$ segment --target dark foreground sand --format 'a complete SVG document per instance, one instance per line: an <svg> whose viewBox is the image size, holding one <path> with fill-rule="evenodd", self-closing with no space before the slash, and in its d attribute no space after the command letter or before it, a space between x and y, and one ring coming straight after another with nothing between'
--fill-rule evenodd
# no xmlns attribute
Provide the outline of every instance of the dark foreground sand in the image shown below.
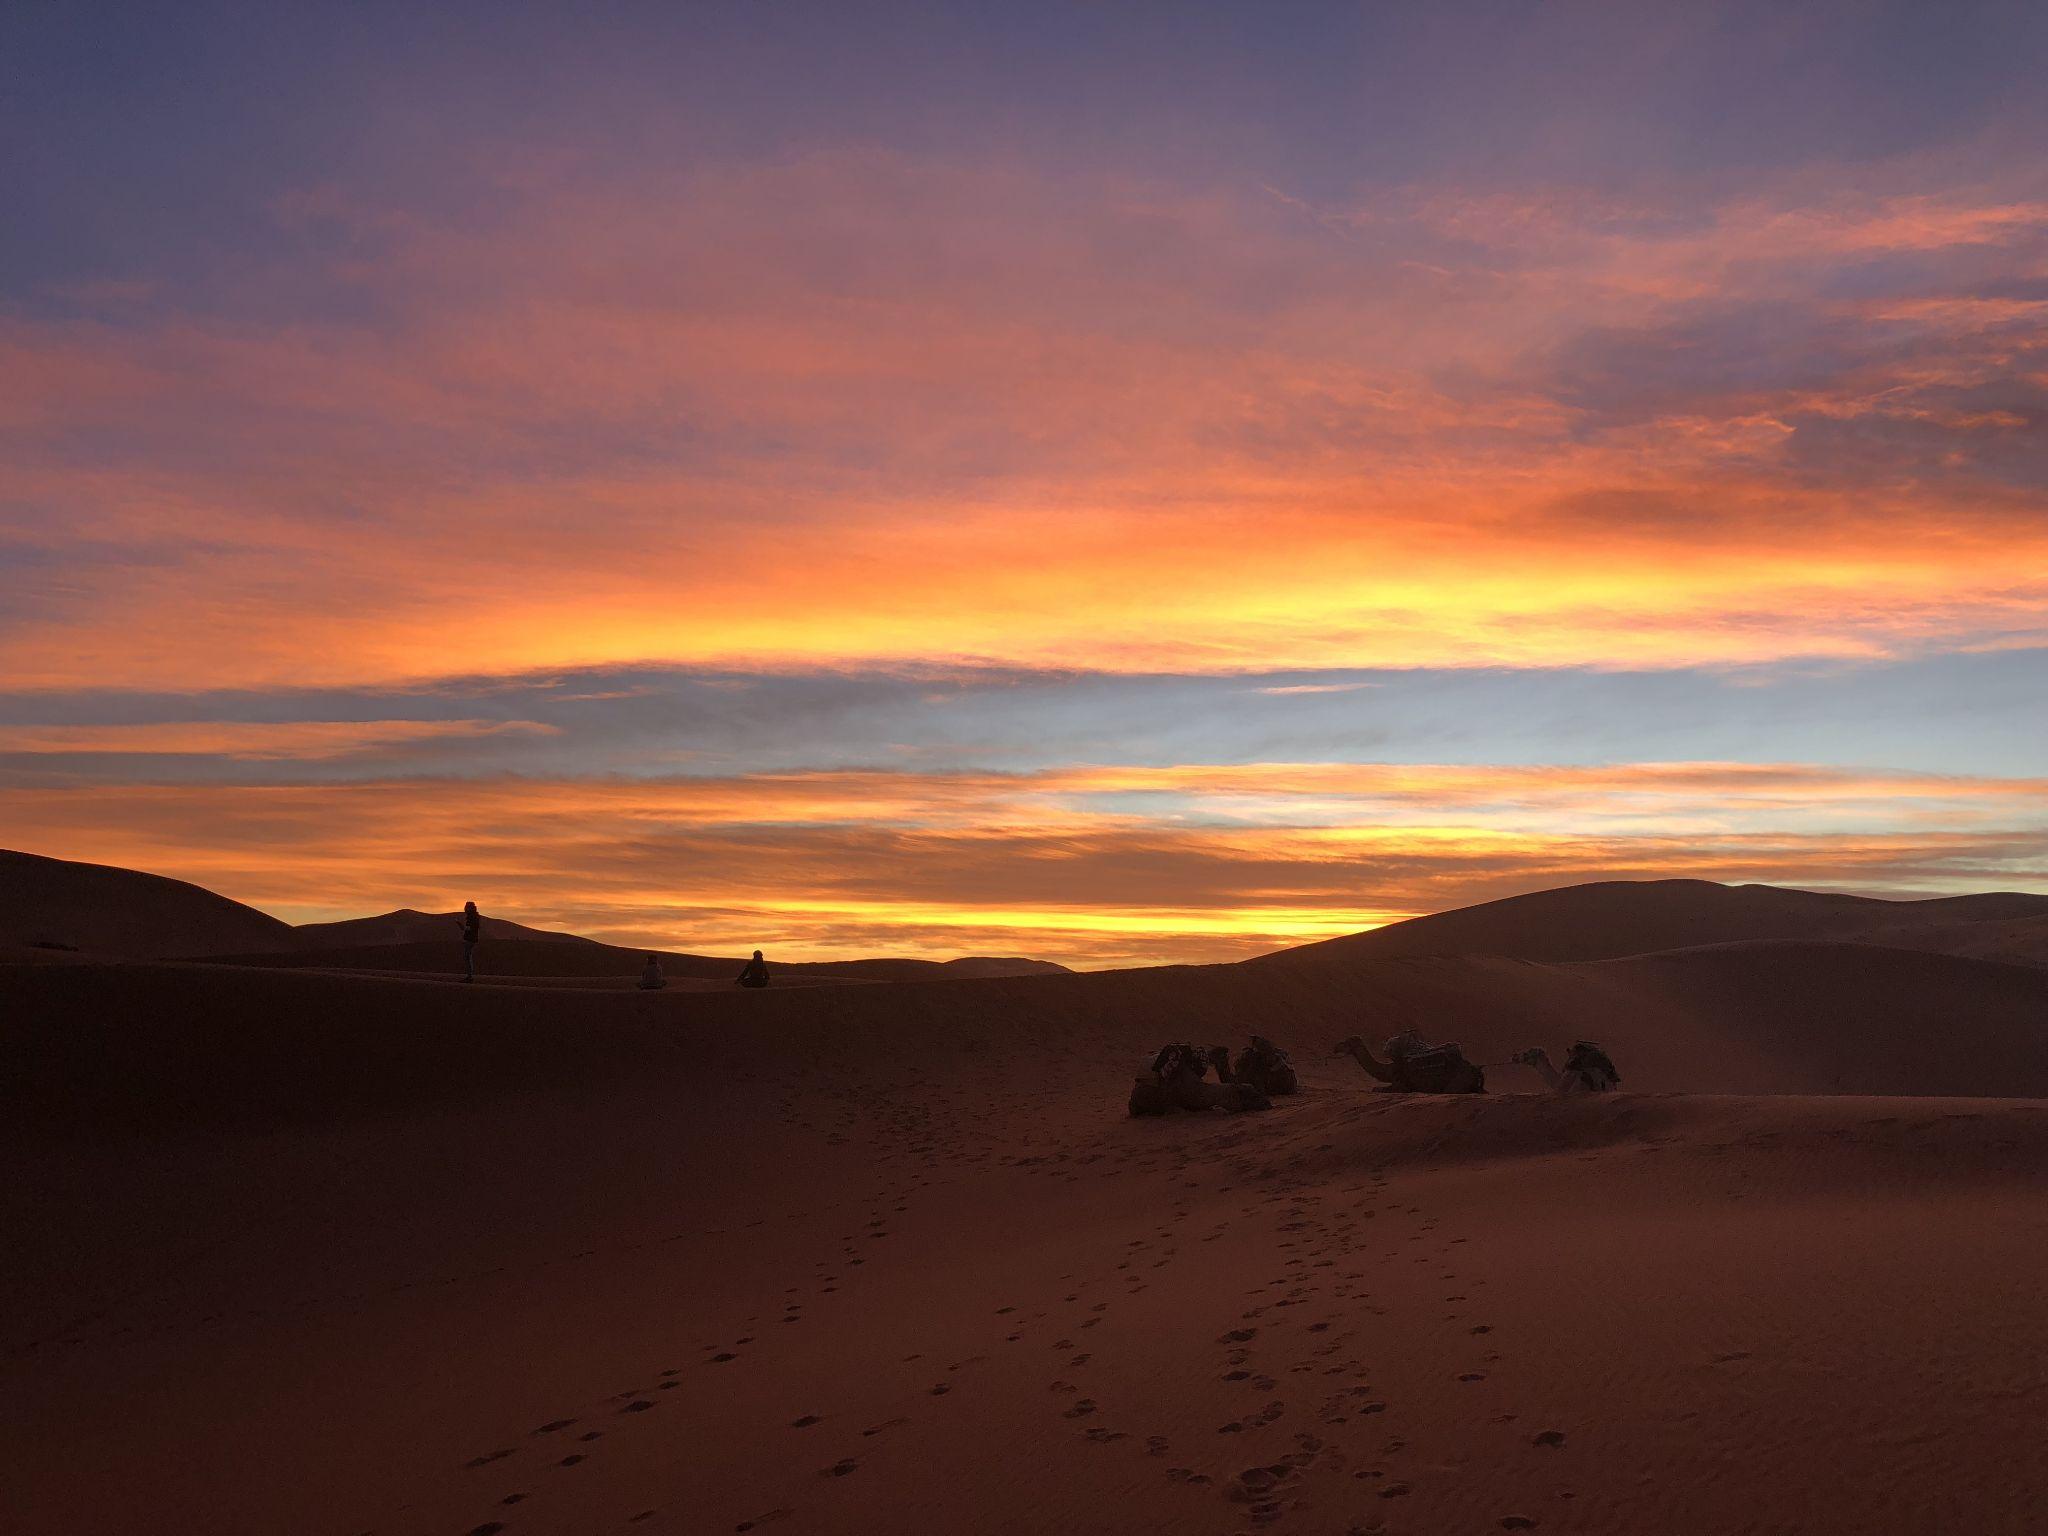
<svg viewBox="0 0 2048 1536"><path fill-rule="evenodd" d="M1990 1087L2048 1096L2048 973L1890 950L1791 944L1575 965L1422 959L1296 967L1276 980L1243 967L771 993L630 995L199 967L51 964L0 969L7 1252L0 1265L8 1530L24 1533L169 1532L1298 1532L2031 1531L2048 1494L2048 1103L1897 1094ZM1634 1091L1606 1099L1388 1100L1323 1052L1338 1034L1419 1011L1491 1060L1512 1044L1563 1045L1575 1020L1613 1046ZM1295 1045L1308 1090L1268 1115L1124 1119L1129 1075L1161 1038L1241 1036L1255 1027Z"/></svg>

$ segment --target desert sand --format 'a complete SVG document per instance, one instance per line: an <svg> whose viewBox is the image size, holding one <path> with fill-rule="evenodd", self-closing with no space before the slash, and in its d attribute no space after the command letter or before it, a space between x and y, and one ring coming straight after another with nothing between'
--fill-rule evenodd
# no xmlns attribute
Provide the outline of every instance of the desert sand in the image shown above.
<svg viewBox="0 0 2048 1536"><path fill-rule="evenodd" d="M1793 932L1781 937L1587 960L1328 946L1235 966L661 995L44 953L1 968L6 1254L0 1265L10 1532L314 1532L1303 1532L2031 1531L2048 1490L2048 1178L2048 969ZM1331 1044L1412 1024L1496 1063L1517 1046L1599 1038L1623 1068L1622 1093L1554 1099L1523 1068L1494 1067L1487 1098L1381 1096ZM1128 1083L1163 1039L1240 1040L1256 1029L1292 1048L1305 1091L1264 1114L1125 1118ZM1495 934L1468 917L1466 943L1528 947L1526 912ZM1634 900L1680 906L1691 894L1639 888Z"/></svg>

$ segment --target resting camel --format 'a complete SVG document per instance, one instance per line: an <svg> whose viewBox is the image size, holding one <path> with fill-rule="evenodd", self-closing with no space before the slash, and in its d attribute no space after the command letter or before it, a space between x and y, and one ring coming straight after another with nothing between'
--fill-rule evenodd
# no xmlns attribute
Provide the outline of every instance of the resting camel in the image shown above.
<svg viewBox="0 0 2048 1536"><path fill-rule="evenodd" d="M1264 1037L1254 1035L1248 1048L1238 1056L1234 1072L1227 1077L1219 1064L1219 1079L1250 1084L1269 1096L1292 1094L1298 1090L1297 1075L1286 1053Z"/></svg>
<svg viewBox="0 0 2048 1536"><path fill-rule="evenodd" d="M1164 1047L1155 1058L1152 1074L1135 1079L1129 1102L1131 1115L1163 1114L1174 1108L1199 1111L1217 1107L1236 1112L1271 1108L1266 1096L1249 1085L1226 1081L1213 1083L1203 1080L1206 1068L1220 1052L1227 1061L1227 1050L1217 1046L1208 1054L1182 1043Z"/></svg>
<svg viewBox="0 0 2048 1536"><path fill-rule="evenodd" d="M1510 1060L1534 1068L1553 1092L1563 1094L1607 1092L1618 1086L1619 1076L1603 1053L1596 1048L1587 1053L1576 1046L1563 1073L1556 1068L1542 1048L1532 1047L1515 1055Z"/></svg>
<svg viewBox="0 0 2048 1536"><path fill-rule="evenodd" d="M1443 1093L1485 1093L1483 1069L1465 1060L1456 1047L1439 1047L1421 1050L1395 1049L1395 1042L1389 1041L1390 1062L1377 1059L1360 1036L1354 1035L1336 1044L1335 1053L1350 1055L1370 1077L1382 1085L1381 1091ZM1413 1037L1396 1037L1397 1042Z"/></svg>

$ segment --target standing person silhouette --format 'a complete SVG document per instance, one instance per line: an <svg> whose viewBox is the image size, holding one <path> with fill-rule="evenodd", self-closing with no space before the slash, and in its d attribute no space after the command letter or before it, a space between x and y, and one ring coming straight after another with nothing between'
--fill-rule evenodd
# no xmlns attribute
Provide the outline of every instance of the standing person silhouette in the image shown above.
<svg viewBox="0 0 2048 1536"><path fill-rule="evenodd" d="M468 901L459 920L462 932L465 972L464 980L467 984L475 981L475 952L480 936L481 918L475 903Z"/></svg>
<svg viewBox="0 0 2048 1536"><path fill-rule="evenodd" d="M761 951L757 949L753 953L752 958L743 968L736 979L738 985L748 988L766 988L769 984L769 974Z"/></svg>

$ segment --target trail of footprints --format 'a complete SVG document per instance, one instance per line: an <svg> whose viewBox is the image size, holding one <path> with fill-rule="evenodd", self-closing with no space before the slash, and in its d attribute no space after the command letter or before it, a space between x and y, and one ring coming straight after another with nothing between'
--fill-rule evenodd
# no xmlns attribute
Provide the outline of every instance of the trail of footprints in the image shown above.
<svg viewBox="0 0 2048 1536"><path fill-rule="evenodd" d="M836 1260L815 1262L809 1289L820 1300L841 1294L891 1234L890 1216L906 1214L916 1193L998 1160L993 1150L975 1150L963 1130L988 1123L988 1106L981 1096L930 1090L920 1069L910 1069L916 1096L877 1105L871 1083L861 1084L856 1062L841 1059L802 1071L779 1105L786 1125L814 1131L821 1101L837 1107L825 1139L829 1145L845 1145L864 1132L876 1139L875 1167L892 1177L867 1197L868 1213L858 1231L839 1233ZM632 1387L576 1414L550 1420L530 1431L528 1464L545 1474L571 1470L588 1463L607 1434L639 1422L655 1423L662 1393L683 1388L687 1370L721 1368L738 1363L760 1336L749 1333L729 1341L703 1345L697 1367L660 1367L651 1388ZM779 1325L798 1325L806 1320L805 1286L786 1287ZM481 1453L464 1464L471 1471L499 1465L521 1456L529 1447L508 1446ZM497 1507L508 1512L540 1496L542 1480L535 1478L497 1498ZM858 1453L842 1455L820 1468L818 1476L827 1481L854 1475L862 1463ZM793 1508L777 1507L735 1524L739 1533L766 1527L796 1514ZM861 1428L860 1438L870 1441L912 1422L898 1415ZM493 1518L470 1527L470 1536L495 1536L510 1529L508 1518ZM790 1430L809 1430L826 1422L825 1415L804 1411L788 1421ZM1013 1101L1009 1108L1024 1124L1044 1106ZM567 1433L599 1415L626 1423ZM943 1398L953 1390L950 1382L940 1379L927 1389L931 1398ZM973 1355L946 1368L949 1377L987 1358ZM661 1512L652 1508L631 1516L628 1525L650 1521ZM1000 1161L1024 1166L1051 1160L1003 1157ZM1025 1324L1016 1324L1005 1341L1021 1342ZM1125 1438L1120 1432L1096 1432L1105 1442ZM981 1138L983 1148L997 1145L997 1137ZM1008 1318L1018 1309L1006 1307L998 1314ZM759 1315L745 1320L757 1327Z"/></svg>
<svg viewBox="0 0 2048 1536"><path fill-rule="evenodd" d="M650 1387L633 1386L575 1414L552 1419L532 1429L527 1437L539 1453L530 1459L546 1474L576 1468L589 1461L610 1431L586 1422L599 1416L632 1419L650 1415L662 1404L658 1394L682 1389L688 1367L660 1367ZM931 1182L924 1178L908 1178L875 1191L867 1201L873 1212L859 1232L840 1236L839 1263L818 1262L811 1282L820 1297L838 1293L845 1282L838 1270L859 1268L868 1258L861 1245L889 1236L886 1210L900 1215L914 1192ZM739 1361L760 1336L749 1332L729 1341L701 1345L698 1369L724 1367ZM482 1453L463 1463L467 1471L504 1463L523 1452L520 1446L506 1446ZM779 1322L784 1325L804 1322L803 1287L787 1287ZM763 1528L795 1514L793 1509L779 1507L735 1524L740 1532ZM537 1482L505 1492L496 1504L509 1511L539 1496L541 1485ZM507 1519L490 1519L470 1527L468 1536L494 1536L512 1529ZM821 1476L842 1478L858 1469L858 1457L846 1455L823 1469ZM871 1438L910 1422L896 1417L863 1429L862 1436ZM824 1422L821 1414L802 1413L789 1422L792 1429L806 1429ZM630 1517L628 1525L653 1520L661 1511L649 1508ZM933 1395L942 1395L949 1389L941 1382L932 1388ZM746 1319L747 1325L759 1325L758 1315Z"/></svg>
<svg viewBox="0 0 2048 1536"><path fill-rule="evenodd" d="M1353 1536L1386 1529L1387 1518L1374 1507L1413 1497L1429 1473L1406 1467L1410 1445L1391 1425L1398 1419L1393 1405L1375 1390L1367 1363L1354 1350L1363 1324L1392 1310L1374 1298L1365 1264L1447 1264L1464 1237L1441 1237L1438 1222L1419 1207L1389 1201L1386 1176L1377 1174L1342 1191L1340 1206L1324 1214L1333 1197L1322 1191L1275 1191L1264 1205L1280 1205L1274 1240L1285 1271L1245 1298L1252 1303L1215 1336L1220 1380L1246 1390L1248 1408L1215 1427L1217 1447L1260 1442L1268 1457L1229 1471L1230 1461L1204 1448L1163 1471L1169 1483L1219 1496L1241 1509L1254 1531L1278 1525L1299 1509L1334 1506L1354 1511ZM1278 1377L1258 1368L1259 1341L1294 1325L1287 1309L1336 1303L1332 1314L1298 1325L1308 1347L1291 1338L1280 1345L1286 1375L1324 1378L1326 1385L1312 1393L1314 1428L1289 1426L1290 1401ZM1181 1238L1214 1243L1229 1234L1227 1218L1191 1235L1178 1225L1161 1226L1148 1238L1132 1239L1119 1271L1170 1264ZM1064 1375L1051 1383L1052 1393L1071 1400L1059 1413L1069 1420L1091 1420L1103 1405ZM1531 1452L1562 1450L1568 1441L1564 1430L1545 1429L1526 1439ZM1393 1246L1370 1225L1383 1214L1413 1227ZM1502 1530L1539 1528L1539 1516L1508 1510L1496 1518ZM1141 1454L1167 1460L1173 1448L1166 1436L1144 1435ZM1133 1433L1091 1426L1083 1437L1101 1445L1134 1438ZM1495 1333L1492 1323L1467 1323L1463 1337L1477 1341ZM1483 1383L1486 1371L1454 1371L1458 1383ZM1442 1303L1454 1309L1470 1303L1467 1294L1451 1290ZM1335 1493L1329 1483L1347 1474L1356 1492ZM1257 1217L1263 1208L1256 1202L1239 1207L1240 1217ZM1502 1357L1489 1349L1471 1363L1491 1365ZM1437 1279L1456 1284L1457 1271L1439 1266ZM1097 1303L1084 1328L1098 1321L1107 1304ZM1457 1323L1466 1315L1451 1309L1443 1320ZM1070 1348L1074 1340L1062 1337L1053 1348ZM1075 1368L1088 1363L1084 1354L1068 1362Z"/></svg>
<svg viewBox="0 0 2048 1536"><path fill-rule="evenodd" d="M1071 1280L1061 1321L1008 1304L991 1310L1004 1345L1020 1344L1037 1325L1048 1324L1063 1371L1048 1384L1058 1414L1080 1441L1164 1462L1163 1480L1221 1501L1260 1531L1304 1508L1340 1506L1357 1513L1354 1536L1386 1527L1374 1506L1411 1497L1430 1475L1408 1466L1397 1406L1378 1394L1357 1344L1361 1331L1392 1310L1369 1285L1372 1266L1433 1265L1447 1287L1459 1279L1448 1264L1464 1237L1441 1237L1437 1220L1391 1198L1381 1172L1339 1189L1287 1189L1285 1175L1308 1161L1307 1152L1279 1165L1246 1163L1237 1171L1264 1194L1196 1230L1183 1199L1145 1236L1131 1238L1108 1275ZM1103 1286L1126 1298L1141 1294L1178 1259L1182 1244L1222 1242L1239 1218L1273 1217L1273 1244L1282 1272L1246 1296L1247 1305L1214 1334L1219 1379L1246 1392L1246 1408L1179 1458L1168 1438L1106 1423L1113 1384L1091 1387L1087 1335L1114 1316L1111 1300L1093 1300ZM876 1156L877 1166L911 1165L869 1197L870 1213L857 1231L840 1234L836 1261L817 1261L809 1284L819 1300L840 1293L891 1234L890 1220L949 1163L972 1168L994 1155L966 1153L951 1129L973 1106L924 1103L888 1107L884 1113L893 1146ZM1220 1155L1237 1150L1270 1158L1275 1150L1234 1129L1210 1136L1102 1152L1062 1150L1000 1161L1055 1180L1101 1179L1128 1170L1175 1175L1181 1188L1228 1194L1236 1186L1212 1184ZM654 1418L663 1393L682 1387L685 1370L718 1369L738 1361L759 1336L749 1333L727 1343L704 1345L697 1367L662 1367L652 1388L621 1391L587 1414L555 1418L530 1431L545 1472L570 1471L586 1462L609 1431L584 1422L602 1413L615 1429ZM1302 1340L1281 1343L1282 1375L1322 1378L1307 1394L1306 1424L1290 1419L1293 1388L1260 1366L1259 1355L1302 1307L1328 1312L1300 1325ZM835 1138L848 1138L874 1107L843 1086L831 1096L844 1100ZM859 1447L844 1446L847 1453L821 1460L816 1477L825 1484L859 1473ZM804 1287L786 1290L779 1324L800 1325L807 1317ZM738 1533L767 1528L797 1512L781 1505L734 1524ZM1566 1432L1547 1428L1526 1440L1534 1453L1562 1451ZM900 1415L860 1428L861 1440L873 1440L912 1422ZM816 1431L829 1417L807 1410L786 1420L790 1432ZM521 1452L507 1446L470 1459L469 1469L498 1466ZM1502 1529L1536 1529L1538 1516L1507 1510L1497 1518ZM538 1478L497 1501L509 1514L535 1495ZM492 1519L472 1527L471 1536L497 1536L508 1523ZM1491 1340L1492 1324L1468 1321L1464 1337ZM1453 1372L1459 1383L1481 1384L1488 1373L1478 1368ZM1347 1475L1357 1491L1333 1497L1332 1481ZM948 1396L953 1384L941 1378L927 1389L934 1400ZM1467 1293L1447 1289L1446 1307L1469 1306ZM1502 1357L1491 1350L1463 1364L1490 1366ZM978 1355L948 1366L949 1377L983 1360ZM659 1511L646 1509L627 1523L650 1521ZM792 1119L801 1091L785 1107Z"/></svg>

